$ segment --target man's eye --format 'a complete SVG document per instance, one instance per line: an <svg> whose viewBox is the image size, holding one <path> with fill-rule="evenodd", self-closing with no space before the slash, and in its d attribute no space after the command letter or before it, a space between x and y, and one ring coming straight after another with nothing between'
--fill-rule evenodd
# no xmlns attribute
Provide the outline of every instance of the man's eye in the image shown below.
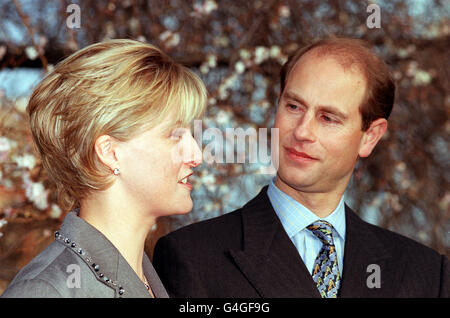
<svg viewBox="0 0 450 318"><path fill-rule="evenodd" d="M292 104L287 104L287 108L291 109L292 110L297 110L300 108L296 105Z"/></svg>
<svg viewBox="0 0 450 318"><path fill-rule="evenodd" d="M337 121L335 120L331 117L326 115L322 115L322 119L326 122L329 123L333 123Z"/></svg>

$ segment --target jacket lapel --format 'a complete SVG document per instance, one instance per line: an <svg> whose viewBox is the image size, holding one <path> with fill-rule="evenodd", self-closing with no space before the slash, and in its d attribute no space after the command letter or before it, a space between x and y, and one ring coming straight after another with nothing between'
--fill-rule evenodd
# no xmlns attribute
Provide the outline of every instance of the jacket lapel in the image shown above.
<svg viewBox="0 0 450 318"><path fill-rule="evenodd" d="M95 228L82 219L77 216L77 211L69 213L66 217L56 238L68 248L72 249L89 267L97 280L101 283L115 290L115 297L143 297L147 298L151 297L144 285L134 271L121 254L105 236ZM155 297L159 296L164 297L165 290L160 281L156 279L151 271L153 268L146 254L144 252L143 263L144 271L149 282L155 290Z"/></svg>
<svg viewBox="0 0 450 318"><path fill-rule="evenodd" d="M373 226L363 221L346 205L346 233L343 270L341 285L339 293L339 297L390 297L388 293L395 294L395 287L399 285L400 277L394 275L394 268L389 260L391 259L390 247L385 245L376 235ZM379 267L379 271L381 284L381 288L371 286L367 281L371 282L375 274L374 265Z"/></svg>
<svg viewBox="0 0 450 318"><path fill-rule="evenodd" d="M143 267L144 273L149 283L156 298L169 298L168 294L154 268L146 254L144 254L143 261Z"/></svg>
<svg viewBox="0 0 450 318"><path fill-rule="evenodd" d="M312 278L295 247L284 230L274 210L266 193L267 187L266 185L257 196L242 208L242 215L244 242L244 250L236 249L229 251L237 265L257 291L261 297L267 298L274 297L320 297L317 289Z"/></svg>

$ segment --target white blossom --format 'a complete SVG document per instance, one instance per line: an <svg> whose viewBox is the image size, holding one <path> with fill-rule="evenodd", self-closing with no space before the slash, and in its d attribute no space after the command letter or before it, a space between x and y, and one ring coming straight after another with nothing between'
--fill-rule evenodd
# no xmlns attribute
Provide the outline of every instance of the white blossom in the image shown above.
<svg viewBox="0 0 450 318"><path fill-rule="evenodd" d="M250 59L251 57L251 52L249 50L245 49L241 49L239 50L239 54L241 58L241 59L246 60Z"/></svg>
<svg viewBox="0 0 450 318"><path fill-rule="evenodd" d="M49 73L53 72L54 68L54 65L52 64L48 64L47 67L47 73Z"/></svg>
<svg viewBox="0 0 450 318"><path fill-rule="evenodd" d="M228 37L226 36L221 36L219 37L215 37L213 40L214 45L217 46L222 47L226 47L228 46L230 41Z"/></svg>
<svg viewBox="0 0 450 318"><path fill-rule="evenodd" d="M276 58L280 56L281 52L281 48L278 46L275 45L270 48L270 55L272 58Z"/></svg>
<svg viewBox="0 0 450 318"><path fill-rule="evenodd" d="M57 219L58 218L61 216L62 212L61 208L56 204L53 203L51 206L50 217L53 218Z"/></svg>
<svg viewBox="0 0 450 318"><path fill-rule="evenodd" d="M225 79L219 86L218 91L218 95L219 99L225 99L229 96L228 89L231 88L234 83L237 79L237 74L233 74Z"/></svg>
<svg viewBox="0 0 450 318"><path fill-rule="evenodd" d="M116 32L114 27L114 23L110 21L109 21L105 23L105 35L104 39L111 39L116 37Z"/></svg>
<svg viewBox="0 0 450 318"><path fill-rule="evenodd" d="M210 68L215 68L217 65L217 56L213 54L209 54L207 57L207 63Z"/></svg>
<svg viewBox="0 0 450 318"><path fill-rule="evenodd" d="M200 182L205 185L212 185L216 183L216 179L214 175L212 174L204 174L201 176L201 180Z"/></svg>
<svg viewBox="0 0 450 318"><path fill-rule="evenodd" d="M418 68L418 62L416 61L411 61L408 65L407 67L406 74L411 77L414 76L414 75Z"/></svg>
<svg viewBox="0 0 450 318"><path fill-rule="evenodd" d="M143 42L147 42L147 40L145 36L141 35L140 34L137 38L137 41Z"/></svg>
<svg viewBox="0 0 450 318"><path fill-rule="evenodd" d="M38 51L33 46L29 46L25 48L25 52L27 56L30 60L35 60L39 55Z"/></svg>
<svg viewBox="0 0 450 318"><path fill-rule="evenodd" d="M261 46L257 46L254 53L255 55L255 60L254 60L256 64L259 64L263 62L269 58L269 50L265 47Z"/></svg>
<svg viewBox="0 0 450 318"><path fill-rule="evenodd" d="M290 15L290 9L289 7L285 5L281 5L278 10L279 16L282 17L288 18Z"/></svg>
<svg viewBox="0 0 450 318"><path fill-rule="evenodd" d="M38 209L43 210L47 209L48 203L47 196L48 198L48 192L45 188L41 182L34 182L30 180L28 172L22 175L23 183L23 187L25 190L25 195Z"/></svg>
<svg viewBox="0 0 450 318"><path fill-rule="evenodd" d="M29 98L27 97L20 97L18 98L17 98L14 104L15 107L19 112L24 113L26 112L26 108L28 104Z"/></svg>
<svg viewBox="0 0 450 318"><path fill-rule="evenodd" d="M31 170L35 167L36 163L36 158L31 154L26 154L22 156L13 156L13 161L17 164L18 168L26 168L30 170Z"/></svg>
<svg viewBox="0 0 450 318"><path fill-rule="evenodd" d="M111 11L114 11L116 9L116 5L112 2L109 2L107 6L107 9Z"/></svg>
<svg viewBox="0 0 450 318"><path fill-rule="evenodd" d="M210 105L214 105L218 102L217 101L214 97L210 97L208 100L208 104Z"/></svg>
<svg viewBox="0 0 450 318"><path fill-rule="evenodd" d="M163 43L164 41L165 46L171 48L169 47L174 47L178 45L180 41L180 35L177 33L175 33L171 32L173 31L167 30L160 34L159 38Z"/></svg>
<svg viewBox="0 0 450 318"><path fill-rule="evenodd" d="M4 162L8 160L9 154L11 150L17 146L17 142L14 141L9 139L6 137L0 136L0 162Z"/></svg>
<svg viewBox="0 0 450 318"><path fill-rule="evenodd" d="M245 70L245 65L242 61L238 61L235 65L235 70L238 74L242 74Z"/></svg>
<svg viewBox="0 0 450 318"><path fill-rule="evenodd" d="M129 21L129 25L132 33L137 33L138 27L139 29L139 24L140 24L138 19L134 17L132 17Z"/></svg>
<svg viewBox="0 0 450 318"><path fill-rule="evenodd" d="M207 0L202 3L203 4L197 3L195 3L194 6L194 14L197 15L207 15L212 14L210 13L218 8L218 7L217 3L213 0Z"/></svg>
<svg viewBox="0 0 450 318"><path fill-rule="evenodd" d="M209 72L209 68L207 64L203 63L200 67L200 72L203 74L207 74Z"/></svg>
<svg viewBox="0 0 450 318"><path fill-rule="evenodd" d="M231 118L230 113L223 110L219 110L219 111L216 116L216 122L219 124L223 125L229 123L229 122Z"/></svg>
<svg viewBox="0 0 450 318"><path fill-rule="evenodd" d="M432 76L427 72L423 70L417 70L414 76L413 80L413 84L419 86L426 85L430 83L432 79Z"/></svg>

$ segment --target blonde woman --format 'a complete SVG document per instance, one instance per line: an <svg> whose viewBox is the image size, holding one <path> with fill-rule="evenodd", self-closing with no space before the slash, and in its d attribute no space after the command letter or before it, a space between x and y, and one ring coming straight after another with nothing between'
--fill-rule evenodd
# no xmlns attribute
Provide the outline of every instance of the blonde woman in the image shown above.
<svg viewBox="0 0 450 318"><path fill-rule="evenodd" d="M45 168L57 187L61 206L69 212L59 230L55 234L55 241L19 272L1 297L169 297L144 250L145 237L159 216L188 213L193 205L190 195L192 188L187 179L193 173L192 168L202 163L201 153L189 129L191 121L202 116L206 103L206 91L202 82L193 72L178 64L154 46L131 40L113 40L89 46L75 53L60 63L36 88L30 100L28 109L33 137Z"/></svg>

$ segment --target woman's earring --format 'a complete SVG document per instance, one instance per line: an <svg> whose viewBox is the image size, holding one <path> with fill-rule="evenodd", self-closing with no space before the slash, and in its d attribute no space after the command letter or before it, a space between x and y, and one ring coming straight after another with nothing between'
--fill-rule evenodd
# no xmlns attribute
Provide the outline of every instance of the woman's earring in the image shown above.
<svg viewBox="0 0 450 318"><path fill-rule="evenodd" d="M115 168L113 171L114 175L119 175L120 173L120 172L119 168Z"/></svg>

